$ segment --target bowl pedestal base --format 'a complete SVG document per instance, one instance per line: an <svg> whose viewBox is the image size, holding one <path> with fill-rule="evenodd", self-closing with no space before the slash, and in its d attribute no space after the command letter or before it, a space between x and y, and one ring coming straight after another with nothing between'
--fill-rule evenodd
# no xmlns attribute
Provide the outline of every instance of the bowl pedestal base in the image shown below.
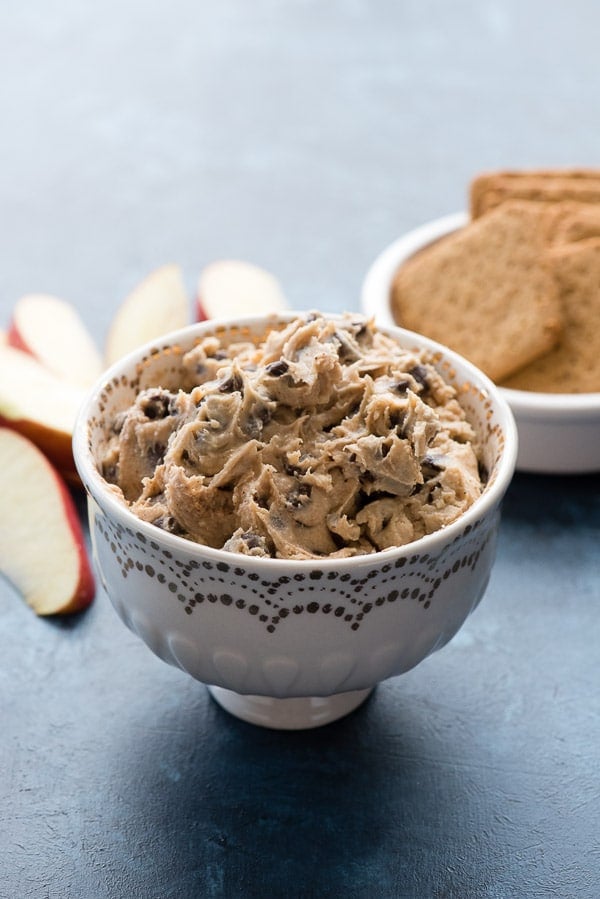
<svg viewBox="0 0 600 899"><path fill-rule="evenodd" d="M220 706L236 717L253 724L274 729L295 730L313 728L327 724L347 715L363 703L372 691L373 688L336 694L326 697L305 697L283 698L239 694L221 687L208 686L209 693Z"/></svg>

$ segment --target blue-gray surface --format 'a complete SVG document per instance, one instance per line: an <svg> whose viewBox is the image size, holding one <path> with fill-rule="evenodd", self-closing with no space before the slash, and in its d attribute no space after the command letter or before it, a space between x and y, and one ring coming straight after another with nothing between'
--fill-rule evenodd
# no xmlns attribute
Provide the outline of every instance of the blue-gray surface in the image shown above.
<svg viewBox="0 0 600 899"><path fill-rule="evenodd" d="M36 619L6 582L0 583L0 896L7 899L186 899L190 897L436 897L445 899L547 897L596 899L600 894L600 478L554 478L517 475L506 501L497 562L486 598L455 640L412 672L382 686L357 714L319 731L283 735L239 723L210 702L203 687L155 659L118 621L102 591L88 613L61 622ZM463 206L472 173L497 166L596 165L600 158L598 55L600 9L596 3L504 2L257 0L86 3L33 0L3 4L0 14L0 312L5 322L16 297L30 291L54 292L74 302L100 341L120 299L149 270L168 260L181 262L191 291L200 266L221 255L247 258L274 270L296 308L357 309L361 279L374 254L405 229Z"/></svg>

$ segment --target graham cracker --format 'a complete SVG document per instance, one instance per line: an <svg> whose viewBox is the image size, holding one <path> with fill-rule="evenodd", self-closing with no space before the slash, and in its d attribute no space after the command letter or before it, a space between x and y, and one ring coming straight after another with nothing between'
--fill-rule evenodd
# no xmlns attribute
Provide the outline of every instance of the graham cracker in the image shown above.
<svg viewBox="0 0 600 899"><path fill-rule="evenodd" d="M590 169L566 169L562 170L502 171L482 174L473 179L470 186L470 205L471 217L475 219L508 200L525 200L548 203L567 201L583 203L600 203L600 170Z"/></svg>
<svg viewBox="0 0 600 899"><path fill-rule="evenodd" d="M397 271L392 290L392 309L397 323L447 345L469 359L496 381L507 377L554 347L561 331L561 312L555 282L544 261L546 242L540 222L540 205L508 201L487 215L435 244L408 261Z"/></svg>
<svg viewBox="0 0 600 899"><path fill-rule="evenodd" d="M600 204L584 203L569 203L565 202L556 204L556 208L554 212L554 220L549 231L549 238L553 244L563 244L576 242L593 238L600 238Z"/></svg>
<svg viewBox="0 0 600 899"><path fill-rule="evenodd" d="M559 289L563 313L563 331L559 344L550 352L503 381L503 386L523 390L564 393L600 392L600 238L595 237L567 245L553 247L547 253L547 259Z"/></svg>
<svg viewBox="0 0 600 899"><path fill-rule="evenodd" d="M592 237L600 237L600 204L568 201L550 202L523 200L518 202L530 209L538 215L538 225L541 236L548 246L579 241Z"/></svg>

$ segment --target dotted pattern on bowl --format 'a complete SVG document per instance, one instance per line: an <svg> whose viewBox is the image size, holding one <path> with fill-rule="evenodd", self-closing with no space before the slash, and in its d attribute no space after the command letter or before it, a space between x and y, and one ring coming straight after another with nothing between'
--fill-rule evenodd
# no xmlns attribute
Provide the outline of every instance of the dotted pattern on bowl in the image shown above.
<svg viewBox="0 0 600 899"><path fill-rule="evenodd" d="M404 555L383 565L379 562L368 568L369 555L364 557L367 570L359 576L337 570L320 568L317 561L306 571L267 579L244 565L245 558L242 554L234 563L180 558L142 533L112 522L104 515L98 514L94 520L97 532L117 561L122 578L126 580L133 570L164 588L165 596L171 595L186 615L198 614L204 604L217 604L233 613L242 613L258 618L269 634L275 633L278 625L288 617L322 614L339 619L340 625L356 631L367 616L376 613L378 607L394 602L413 602L428 610L443 582L465 567L475 571L494 529L484 520L468 526L437 556L422 554ZM313 595L322 594L325 589L327 593L325 602Z"/></svg>

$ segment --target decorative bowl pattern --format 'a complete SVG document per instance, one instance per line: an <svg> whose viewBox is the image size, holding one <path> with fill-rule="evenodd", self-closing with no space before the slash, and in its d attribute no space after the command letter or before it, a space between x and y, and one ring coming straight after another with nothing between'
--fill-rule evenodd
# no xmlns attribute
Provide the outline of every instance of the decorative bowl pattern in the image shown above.
<svg viewBox="0 0 600 899"><path fill-rule="evenodd" d="M128 405L141 386L161 381L163 386L174 386L178 358L201 336L223 329L223 324L203 323L172 335L127 357L111 369L90 395L81 412L73 444L77 466L87 490L94 559L107 593L120 617L160 658L215 688L214 697L241 718L280 727L314 726L344 714L360 702L378 681L403 673L451 639L483 595L493 563L500 502L513 473L517 439L510 410L486 377L463 359L412 333L390 329L403 344L431 349L444 376L459 385L461 401L485 441L484 463L490 476L483 494L463 516L448 527L401 548L351 558L293 561L250 557L195 544L137 519L104 481L96 468L96 454L105 428L115 411ZM245 333L265 330L265 319L230 326Z"/></svg>

